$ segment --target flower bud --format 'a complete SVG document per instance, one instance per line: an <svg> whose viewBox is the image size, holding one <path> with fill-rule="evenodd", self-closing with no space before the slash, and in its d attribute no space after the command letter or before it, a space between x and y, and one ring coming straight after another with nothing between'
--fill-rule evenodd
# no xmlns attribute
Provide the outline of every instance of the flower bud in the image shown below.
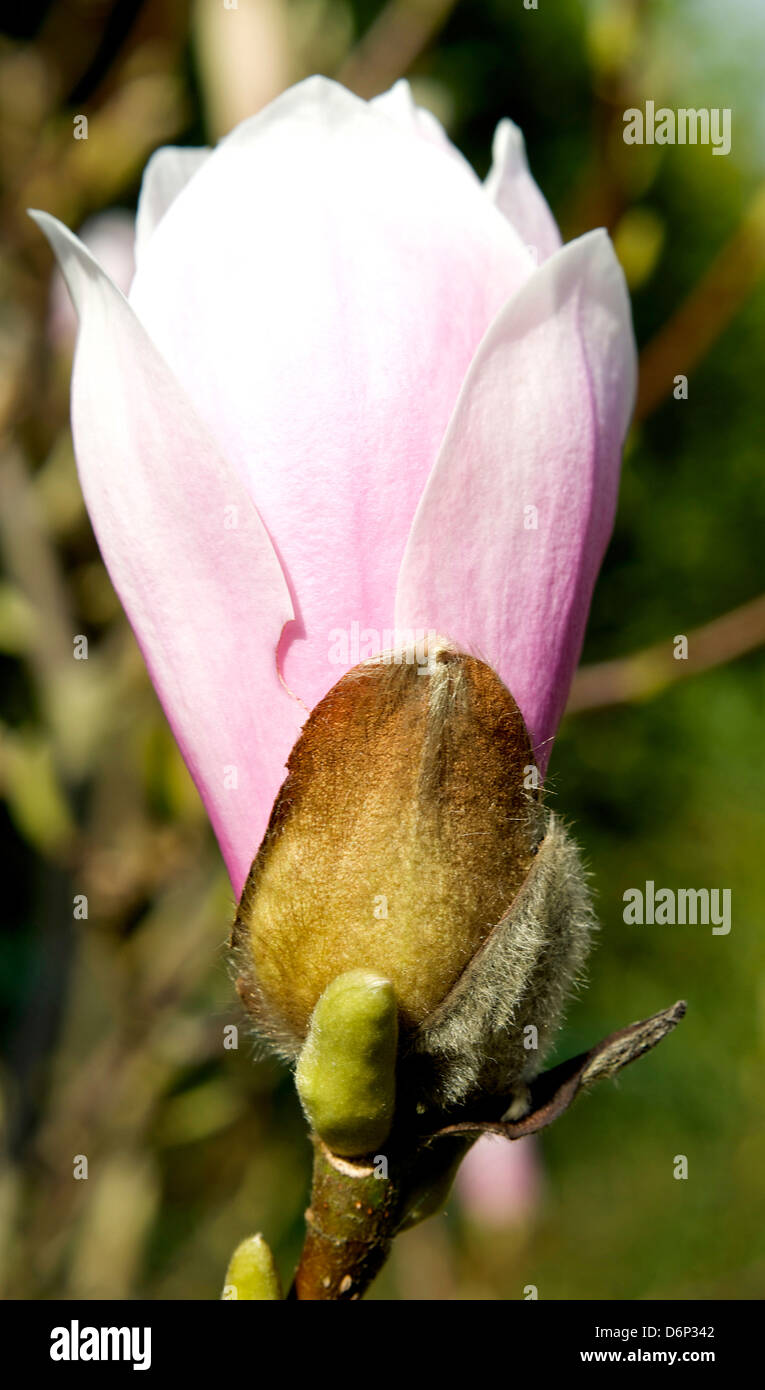
<svg viewBox="0 0 765 1390"><path fill-rule="evenodd" d="M256 1234L242 1241L234 1251L227 1270L222 1298L226 1300L259 1301L276 1301L282 1298L281 1286L271 1251L262 1235Z"/></svg>
<svg viewBox="0 0 765 1390"><path fill-rule="evenodd" d="M239 905L233 940L240 971L239 989L258 1026L290 1058L299 1054L318 1000L337 975L364 969L390 982L399 1006L400 1081L418 1105L463 1106L478 1087L502 1095L521 1075L539 1070L542 1050L585 950L591 915L575 853L562 829L541 807L532 752L522 717L510 693L488 665L436 639L420 665L393 652L355 668L342 678L312 712L288 760L288 771ZM535 1027L539 1045L527 1051L524 1027Z"/></svg>
<svg viewBox="0 0 765 1390"><path fill-rule="evenodd" d="M363 1155L376 1149L386 1140L393 1120L397 1039L397 1008L395 994L390 983L369 971L355 970L336 977L320 997L313 1014L308 1035L296 1069L296 1086L312 1130L337 1154L349 1156Z"/></svg>

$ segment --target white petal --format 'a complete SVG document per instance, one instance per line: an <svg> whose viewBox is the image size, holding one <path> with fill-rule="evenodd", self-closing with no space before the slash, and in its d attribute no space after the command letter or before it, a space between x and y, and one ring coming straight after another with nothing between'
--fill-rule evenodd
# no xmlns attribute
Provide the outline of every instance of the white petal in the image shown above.
<svg viewBox="0 0 765 1390"><path fill-rule="evenodd" d="M535 260L539 264L561 247L561 239L559 230L550 210L529 169L522 132L511 120L500 121L494 136L492 167L484 185L488 196L516 229L526 245L533 250Z"/></svg>
<svg viewBox="0 0 765 1390"><path fill-rule="evenodd" d="M381 634L390 629L398 568L411 521L472 355L497 310L534 268L516 233L488 201L475 174L334 83L314 78L290 90L223 140L166 215L146 250L131 291L131 303L233 465L247 483L289 580L298 619L285 654L285 680L311 708L344 672L335 662L333 633L360 624Z"/></svg>
<svg viewBox="0 0 765 1390"><path fill-rule="evenodd" d="M138 202L136 218L136 238L135 257L138 264L145 247L157 226L171 205L193 176L209 157L211 152L208 148L167 147L159 148L145 166Z"/></svg>

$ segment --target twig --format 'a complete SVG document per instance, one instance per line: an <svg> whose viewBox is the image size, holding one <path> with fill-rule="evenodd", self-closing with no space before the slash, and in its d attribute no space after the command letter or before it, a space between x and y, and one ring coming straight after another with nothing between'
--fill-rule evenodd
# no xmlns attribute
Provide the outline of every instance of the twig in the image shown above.
<svg viewBox="0 0 765 1390"><path fill-rule="evenodd" d="M666 640L626 657L582 667L575 676L567 708L568 714L649 698L682 679L715 667L755 649L765 642L765 594L687 634L687 659L675 659L671 642Z"/></svg>
<svg viewBox="0 0 765 1390"><path fill-rule="evenodd" d="M445 22L457 0L390 0L336 73L337 80L360 96L368 99L387 89L406 72Z"/></svg>
<svg viewBox="0 0 765 1390"><path fill-rule="evenodd" d="M740 225L682 304L642 351L640 363L640 377L635 416L638 420L647 417L672 388L675 375L688 375L727 326L757 282L765 267L765 187L761 187L752 201Z"/></svg>
<svg viewBox="0 0 765 1390"><path fill-rule="evenodd" d="M687 1006L683 1002L606 1037L592 1048L538 1076L528 1087L528 1107L524 1115L513 1122L491 1117L458 1121L431 1133L402 1134L390 1144L383 1173L376 1166L382 1155L350 1162L333 1154L316 1138L311 1204L306 1214L306 1239L290 1298L305 1301L358 1301L388 1258L394 1236L424 1216L433 1214L443 1204L456 1169L468 1146L482 1133L494 1133L512 1141L545 1127L564 1113L581 1089L612 1076L656 1046L683 1018ZM511 1098L487 1098L487 1102L500 1115ZM430 1200L422 1201L430 1188Z"/></svg>

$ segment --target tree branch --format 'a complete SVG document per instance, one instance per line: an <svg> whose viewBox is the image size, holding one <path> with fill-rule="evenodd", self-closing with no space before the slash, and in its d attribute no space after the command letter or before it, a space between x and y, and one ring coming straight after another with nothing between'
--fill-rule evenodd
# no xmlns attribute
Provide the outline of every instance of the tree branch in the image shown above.
<svg viewBox="0 0 765 1390"><path fill-rule="evenodd" d="M566 712L571 713L650 698L676 682L741 656L765 643L765 594L688 633L688 657L684 660L674 659L670 641L666 640L626 657L582 667L575 676Z"/></svg>

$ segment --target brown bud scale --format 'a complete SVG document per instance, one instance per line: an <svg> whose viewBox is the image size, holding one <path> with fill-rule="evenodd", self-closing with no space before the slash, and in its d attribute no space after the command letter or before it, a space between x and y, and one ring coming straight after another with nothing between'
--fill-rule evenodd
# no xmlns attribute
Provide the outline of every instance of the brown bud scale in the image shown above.
<svg viewBox="0 0 765 1390"><path fill-rule="evenodd" d="M289 758L288 771L242 897L233 934L244 998L261 1028L290 1057L300 1050L316 1000L336 976L351 969L370 969L394 983L404 1036L414 1034L443 1001L515 899L530 870L544 828L538 793L523 786L534 760L524 722L510 693L489 666L442 643L430 652L428 668L384 658L355 668L339 681L311 714Z"/></svg>

